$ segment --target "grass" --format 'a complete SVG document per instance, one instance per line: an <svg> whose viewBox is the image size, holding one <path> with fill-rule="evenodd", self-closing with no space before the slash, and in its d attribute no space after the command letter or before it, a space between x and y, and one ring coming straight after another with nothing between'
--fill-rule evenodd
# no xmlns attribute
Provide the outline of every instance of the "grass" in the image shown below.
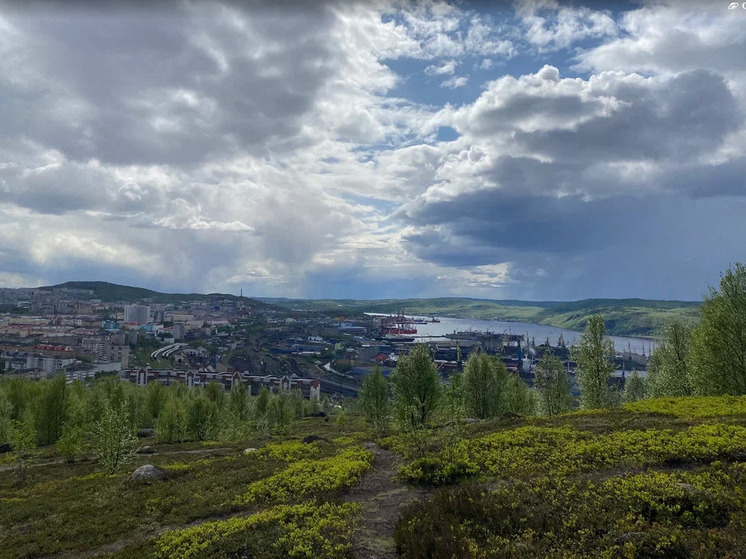
<svg viewBox="0 0 746 559"><path fill-rule="evenodd" d="M611 410L582 411L560 416L486 421L463 426L463 439L447 448L436 430L433 447L423 459L406 463L401 476L409 482L441 486L404 508L394 536L400 558L490 558L742 557L746 531L746 397L651 399ZM343 425L311 417L300 422L290 437L256 438L233 444L218 442L152 445L155 455L139 455L123 474L104 476L93 461L60 462L50 447L39 450L26 487L16 487L10 461L0 466L0 558L95 555L125 559L145 557L253 557L259 559L348 557L360 513L358 507L344 502L344 495L372 468L372 454L362 446L372 436L359 416L350 413ZM147 462L165 469L166 479L147 483L132 482L130 472ZM395 434L384 443L396 450L402 445ZM323 438L307 445L300 440L310 433ZM244 454L248 446L260 450Z"/></svg>
<svg viewBox="0 0 746 559"><path fill-rule="evenodd" d="M0 470L0 558L37 557L60 553L78 554L118 542L133 546L132 556L147 556L155 550L149 537L166 527L177 527L204 520L251 511L258 507L235 502L252 484L284 470L300 455L322 459L338 452L341 446L330 441L335 437L349 435L357 421L341 427L318 419L306 419L299 424L293 440L285 442L261 439L244 441L240 444L220 444L225 450L214 450L214 446L201 443L186 443L178 445L152 445L155 455L138 455L125 473L113 476L102 476L93 460L31 467L29 483L24 488L17 488L12 470ZM130 478L131 471L146 462L164 468L167 474L165 481L149 483L135 483ZM308 434L320 435L329 441L308 445L303 451L299 439ZM242 453L246 447L265 447L258 452ZM48 449L44 449L45 461L50 459ZM147 438L141 444L152 444Z"/></svg>

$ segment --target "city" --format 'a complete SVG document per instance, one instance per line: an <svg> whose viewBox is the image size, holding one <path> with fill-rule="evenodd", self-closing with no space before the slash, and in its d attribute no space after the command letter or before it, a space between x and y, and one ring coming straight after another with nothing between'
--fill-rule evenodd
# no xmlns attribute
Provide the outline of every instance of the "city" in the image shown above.
<svg viewBox="0 0 746 559"><path fill-rule="evenodd" d="M362 313L351 316L333 316L315 311L298 311L285 309L242 296L191 296L191 300L164 302L150 296L134 303L127 301L101 301L92 289L56 287L40 289L0 289L0 308L12 310L0 316L0 375L38 380L63 373L68 382L95 378L105 374L117 374L121 379L143 385L156 380L161 383L183 382L190 386L203 386L216 381L229 390L237 380L246 384L254 395L264 385L276 392L285 384L290 389L299 388L307 398L356 396L365 376L378 366L386 376L395 368L399 355L407 354L416 343L426 342L445 383L451 373L461 371L471 352L476 349L501 358L508 371L519 376L529 387L534 385L534 366L546 352L561 358L572 378L577 364L572 360L570 348L561 338L553 348L546 340L528 339L527 335L472 331L454 332L434 339L417 337L417 319L401 315L379 316ZM626 374L634 370L644 375L648 357L643 353L617 352L615 382L622 391ZM126 291L126 286L111 286Z"/></svg>

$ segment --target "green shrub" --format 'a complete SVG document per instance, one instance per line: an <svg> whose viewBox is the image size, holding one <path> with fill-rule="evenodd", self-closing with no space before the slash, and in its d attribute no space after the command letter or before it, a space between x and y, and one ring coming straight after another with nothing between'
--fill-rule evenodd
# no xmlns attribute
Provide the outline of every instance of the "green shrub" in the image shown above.
<svg viewBox="0 0 746 559"><path fill-rule="evenodd" d="M474 475L479 469L465 461L461 460L453 462L446 461L439 458L426 457L417 459L403 467L398 474L400 478L410 484L437 487L453 484Z"/></svg>
<svg viewBox="0 0 746 559"><path fill-rule="evenodd" d="M614 477L598 485L588 480L571 480L560 477L543 477L504 486L492 491L470 485L440 489L428 500L411 504L403 511L395 532L395 541L399 555L411 559L450 559L456 557L492 558L517 557L521 558L546 557L569 559L585 557L622 558L716 557L739 556L726 550L737 549L743 538L745 521L743 481L736 472L737 468L713 467L703 471L671 473L650 472L629 476Z"/></svg>
<svg viewBox="0 0 746 559"><path fill-rule="evenodd" d="M238 505L247 505L255 503L273 503L286 502L302 498L332 494L357 482L371 468L373 461L373 454L359 447L351 447L335 456L318 460L301 460L293 463L283 471L268 478L252 483L245 494L238 497L234 502Z"/></svg>
<svg viewBox="0 0 746 559"><path fill-rule="evenodd" d="M194 527L165 533L156 542L158 557L166 559L191 559L213 557L282 557L312 559L335 559L346 556L350 549L350 538L359 506L352 503L339 504L327 503L304 503L290 506L280 505L246 517L205 523Z"/></svg>

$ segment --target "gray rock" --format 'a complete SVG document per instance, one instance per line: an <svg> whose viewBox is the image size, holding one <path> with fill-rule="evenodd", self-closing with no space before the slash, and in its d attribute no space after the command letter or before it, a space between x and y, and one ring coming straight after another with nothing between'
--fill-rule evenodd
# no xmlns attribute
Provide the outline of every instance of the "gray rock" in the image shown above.
<svg viewBox="0 0 746 559"><path fill-rule="evenodd" d="M143 446L136 451L136 454L153 454L155 451L149 446Z"/></svg>
<svg viewBox="0 0 746 559"><path fill-rule="evenodd" d="M258 449L256 448L250 447L252 448L246 448L243 452L243 454L250 454L258 451Z"/></svg>
<svg viewBox="0 0 746 559"><path fill-rule="evenodd" d="M156 466L149 464L141 466L134 471L132 475L132 480L159 480L165 478L165 472L161 469Z"/></svg>
<svg viewBox="0 0 746 559"><path fill-rule="evenodd" d="M139 430L138 429L137 436L139 438L145 438L154 437L155 435L155 430L151 428L144 428Z"/></svg>

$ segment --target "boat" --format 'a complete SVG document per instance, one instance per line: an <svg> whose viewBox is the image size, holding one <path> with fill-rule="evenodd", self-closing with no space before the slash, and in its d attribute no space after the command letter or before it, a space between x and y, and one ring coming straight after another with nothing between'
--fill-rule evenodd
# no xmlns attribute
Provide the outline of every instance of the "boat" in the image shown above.
<svg viewBox="0 0 746 559"><path fill-rule="evenodd" d="M413 322L401 313L397 315L383 318L381 322L381 329L384 334L394 334L398 335L405 334L416 334L417 330L412 323Z"/></svg>

